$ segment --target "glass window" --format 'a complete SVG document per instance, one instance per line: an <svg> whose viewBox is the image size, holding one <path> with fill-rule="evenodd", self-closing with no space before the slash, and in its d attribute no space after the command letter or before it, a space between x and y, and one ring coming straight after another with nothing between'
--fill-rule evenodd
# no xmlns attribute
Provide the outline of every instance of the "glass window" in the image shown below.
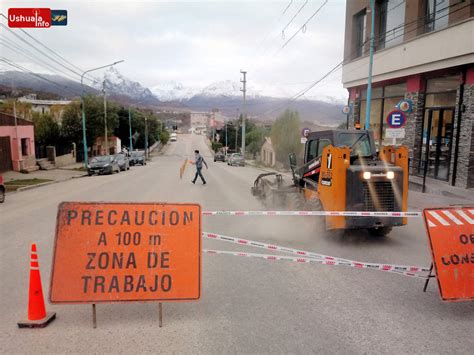
<svg viewBox="0 0 474 355"><path fill-rule="evenodd" d="M402 96L403 98L406 92L406 83L401 83L399 84L385 86L384 91L384 97L399 97Z"/></svg>
<svg viewBox="0 0 474 355"><path fill-rule="evenodd" d="M369 130L373 131L376 146L380 140L381 115L382 103L382 99L376 99L372 101L371 107L370 122L370 126ZM365 129L366 104L365 100L360 103L360 119L361 129Z"/></svg>
<svg viewBox="0 0 474 355"><path fill-rule="evenodd" d="M314 159L317 155L316 156L317 152L318 141L317 139L315 140L311 140L308 145L307 152L307 162L308 162Z"/></svg>
<svg viewBox="0 0 474 355"><path fill-rule="evenodd" d="M340 133L338 136L338 146L341 147L345 146L351 148L351 155L370 156L372 155L370 143L369 139L366 133Z"/></svg>
<svg viewBox="0 0 474 355"><path fill-rule="evenodd" d="M426 0L426 5L425 28L426 32L438 30L447 26L449 17L449 0Z"/></svg>
<svg viewBox="0 0 474 355"><path fill-rule="evenodd" d="M454 107L456 104L456 91L455 92L450 93L427 94L425 100L425 107Z"/></svg>
<svg viewBox="0 0 474 355"><path fill-rule="evenodd" d="M394 46L403 42L404 38L405 10L405 4L406 0L385 0L380 3L380 8L379 41L379 48L382 48Z"/></svg>
<svg viewBox="0 0 474 355"><path fill-rule="evenodd" d="M378 87L374 88L373 86L372 91L372 99L378 98L382 98L383 96L383 89L382 87ZM367 89L362 89L361 92L361 99L366 99L367 97Z"/></svg>
<svg viewBox="0 0 474 355"><path fill-rule="evenodd" d="M28 156L29 154L29 145L28 143L29 139L27 138L22 138L21 141L21 147L22 155L24 156Z"/></svg>
<svg viewBox="0 0 474 355"><path fill-rule="evenodd" d="M363 55L366 35L366 11L364 10L354 16L354 29L355 39L353 51L356 53L356 57L359 57Z"/></svg>
<svg viewBox="0 0 474 355"><path fill-rule="evenodd" d="M321 156L323 152L323 149L327 146L331 144L331 141L328 139L321 139L319 140L318 151L318 156Z"/></svg>
<svg viewBox="0 0 474 355"><path fill-rule="evenodd" d="M427 85L426 92L429 93L456 91L460 85L461 81L460 77L456 75L457 76L450 76L438 78L431 79L427 80Z"/></svg>

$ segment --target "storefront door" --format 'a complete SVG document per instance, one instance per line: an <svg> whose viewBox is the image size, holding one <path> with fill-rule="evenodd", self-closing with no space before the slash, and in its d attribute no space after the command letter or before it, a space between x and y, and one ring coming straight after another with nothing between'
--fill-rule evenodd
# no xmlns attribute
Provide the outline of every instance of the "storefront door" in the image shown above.
<svg viewBox="0 0 474 355"><path fill-rule="evenodd" d="M453 135L454 107L448 107L446 108L429 108L425 110L422 135L423 134L421 146L420 173L424 173L426 168L426 175L433 178L447 181L449 177L450 169L451 151L452 147Z"/></svg>

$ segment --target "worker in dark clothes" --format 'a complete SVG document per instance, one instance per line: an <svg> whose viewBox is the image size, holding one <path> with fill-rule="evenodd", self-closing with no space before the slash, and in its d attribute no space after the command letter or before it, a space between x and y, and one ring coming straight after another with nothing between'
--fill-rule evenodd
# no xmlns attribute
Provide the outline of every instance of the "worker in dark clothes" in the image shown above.
<svg viewBox="0 0 474 355"><path fill-rule="evenodd" d="M196 173L194 178L192 181L192 182L194 185L199 175L204 185L206 182L201 172L203 164L207 167L205 168L208 169L208 166L206 162L203 157L199 154L199 150L195 150L194 152L195 154L195 158L194 162L191 162L191 164L195 164L196 168Z"/></svg>

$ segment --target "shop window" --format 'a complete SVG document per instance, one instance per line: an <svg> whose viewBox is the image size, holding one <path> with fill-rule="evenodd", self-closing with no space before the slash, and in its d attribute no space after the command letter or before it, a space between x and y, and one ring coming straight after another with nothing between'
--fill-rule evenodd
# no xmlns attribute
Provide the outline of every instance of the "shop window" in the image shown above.
<svg viewBox="0 0 474 355"><path fill-rule="evenodd" d="M425 100L425 106L426 108L435 107L454 107L456 104L456 92L451 92L453 93L443 93L427 94Z"/></svg>
<svg viewBox="0 0 474 355"><path fill-rule="evenodd" d="M353 31L355 38L353 52L355 52L356 57L362 56L364 52L364 47L366 36L366 9L360 12L354 16L354 31Z"/></svg>
<svg viewBox="0 0 474 355"><path fill-rule="evenodd" d="M384 48L394 46L403 42L404 38L405 8L405 4L406 0L384 0L379 3L379 35L378 48Z"/></svg>
<svg viewBox="0 0 474 355"><path fill-rule="evenodd" d="M427 80L427 84L426 91L428 93L434 93L441 92L456 91L459 86L461 81L459 76L445 76L447 77L436 78Z"/></svg>
<svg viewBox="0 0 474 355"><path fill-rule="evenodd" d="M425 31L429 32L441 29L447 27L449 18L449 0L426 0L425 5Z"/></svg>
<svg viewBox="0 0 474 355"><path fill-rule="evenodd" d="M22 138L21 141L21 148L22 156L28 156L29 154L29 139L27 138Z"/></svg>
<svg viewBox="0 0 474 355"><path fill-rule="evenodd" d="M376 88L372 88L372 99L381 98L383 97L383 89L382 87L378 87ZM364 100L367 98L367 89L363 89L362 91L361 89L361 99Z"/></svg>
<svg viewBox="0 0 474 355"><path fill-rule="evenodd" d="M369 130L373 131L373 133L376 145L378 146L378 143L380 140L381 116L382 112L382 107L383 99L373 99L371 102L370 123ZM366 115L366 100L361 101L360 108L360 121L361 129L365 129Z"/></svg>

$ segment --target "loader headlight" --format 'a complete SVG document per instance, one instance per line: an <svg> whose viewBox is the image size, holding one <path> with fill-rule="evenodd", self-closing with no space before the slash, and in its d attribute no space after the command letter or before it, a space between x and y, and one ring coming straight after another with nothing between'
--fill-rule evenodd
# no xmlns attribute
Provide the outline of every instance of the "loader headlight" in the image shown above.
<svg viewBox="0 0 474 355"><path fill-rule="evenodd" d="M371 179L371 172L365 172L363 173L363 177L366 181L367 180Z"/></svg>
<svg viewBox="0 0 474 355"><path fill-rule="evenodd" d="M386 175L387 179L394 179L395 175L393 171L388 171Z"/></svg>

